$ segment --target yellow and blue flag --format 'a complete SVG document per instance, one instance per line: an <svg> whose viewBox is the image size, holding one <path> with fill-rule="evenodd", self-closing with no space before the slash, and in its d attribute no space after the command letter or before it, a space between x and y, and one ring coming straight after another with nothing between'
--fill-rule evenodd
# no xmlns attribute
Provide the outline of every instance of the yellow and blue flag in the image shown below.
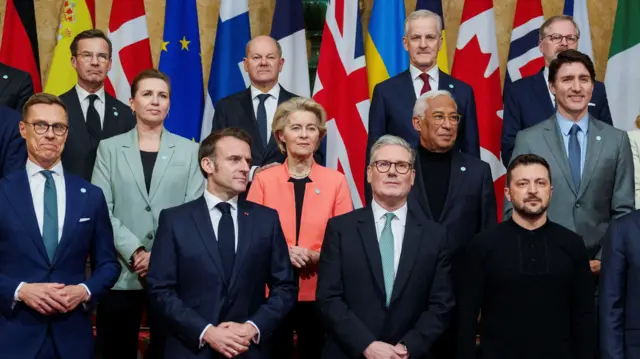
<svg viewBox="0 0 640 359"><path fill-rule="evenodd" d="M159 70L171 78L171 102L169 114L165 122L165 127L171 132L198 142L200 138L202 115L204 104L204 91L197 9L196 0L166 0L164 32L159 66Z"/></svg>
<svg viewBox="0 0 640 359"><path fill-rule="evenodd" d="M372 96L375 85L407 69L409 62L407 53L404 48L402 40L404 32L404 23L406 16L404 1L392 0L375 0L373 6L369 22L368 33L365 39L365 55L369 87L369 96Z"/></svg>
<svg viewBox="0 0 640 359"><path fill-rule="evenodd" d="M444 22L443 9L441 0L417 0L416 6L416 10L428 10L433 12L437 14L441 17L443 26L442 31L442 45L437 58L437 63L440 70L448 74L450 73L449 68L448 55L447 51L446 38L446 34L444 26Z"/></svg>

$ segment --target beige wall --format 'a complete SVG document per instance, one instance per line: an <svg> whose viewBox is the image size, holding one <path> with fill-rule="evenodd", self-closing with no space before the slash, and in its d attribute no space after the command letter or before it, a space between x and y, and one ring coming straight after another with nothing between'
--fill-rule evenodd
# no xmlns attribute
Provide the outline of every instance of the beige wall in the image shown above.
<svg viewBox="0 0 640 359"><path fill-rule="evenodd" d="M617 2L617 0L588 0L597 77L600 81L604 78ZM57 32L59 8L64 0L36 0L36 17L38 32L42 77L46 80ZM198 5L201 44L205 81L208 77L214 41L220 0L196 0ZM505 68L516 0L494 0L495 15L502 77ZM160 46L163 30L165 0L144 0L145 4L154 64L158 63ZM275 0L249 0L252 35L269 34ZM464 0L444 0L445 27L447 31L449 58L453 57ZM107 29L112 0L96 0L96 26L101 29ZM542 0L545 17L561 13L564 0ZM365 30L373 0L364 0L365 12L363 20ZM412 11L415 7L416 0L405 0L407 12ZM6 0L0 0L0 19L4 17L4 12ZM2 34L0 27L0 39Z"/></svg>

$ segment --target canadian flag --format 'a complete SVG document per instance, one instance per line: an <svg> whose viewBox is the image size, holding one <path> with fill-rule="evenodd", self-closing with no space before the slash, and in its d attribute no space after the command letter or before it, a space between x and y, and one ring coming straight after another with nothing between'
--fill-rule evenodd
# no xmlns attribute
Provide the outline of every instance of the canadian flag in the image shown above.
<svg viewBox="0 0 640 359"><path fill-rule="evenodd" d="M481 159L489 164L491 168L498 209L498 220L502 215L503 193L506 170L500 159L500 139L502 127L502 116L503 108L500 79L498 50L496 37L494 13L492 0L465 0L452 71L452 76L472 85L476 99L480 144Z"/></svg>
<svg viewBox="0 0 640 359"><path fill-rule="evenodd" d="M108 93L124 103L128 104L131 93L131 82L140 71L153 67L149 38L144 5L144 0L114 0L111 11L108 34L113 46L112 65L105 88Z"/></svg>

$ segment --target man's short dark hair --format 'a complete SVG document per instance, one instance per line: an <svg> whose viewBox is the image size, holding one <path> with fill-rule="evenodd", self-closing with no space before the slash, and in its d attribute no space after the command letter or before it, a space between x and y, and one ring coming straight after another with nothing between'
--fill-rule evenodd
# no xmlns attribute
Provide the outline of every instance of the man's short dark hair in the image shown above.
<svg viewBox="0 0 640 359"><path fill-rule="evenodd" d="M108 55L110 59L112 56L112 44L110 40L102 30L96 29L90 29L81 32L77 35L75 37L72 41L70 48L71 53L73 57L77 57L78 53L77 54L78 48L78 44L80 40L87 39L99 38L104 40L107 42L109 51Z"/></svg>
<svg viewBox="0 0 640 359"><path fill-rule="evenodd" d="M512 173L517 167L537 164L542 166L546 168L548 175L550 184L551 182L551 176L550 167L548 163L544 158L534 154L523 154L514 158L509 165L506 176L506 186L509 187L511 179Z"/></svg>
<svg viewBox="0 0 640 359"><path fill-rule="evenodd" d="M554 83L556 79L558 71L562 65L567 64L576 63L580 63L584 65L589 72L592 83L595 83L595 70L594 65L592 61L589 56L580 52L576 50L569 49L564 51L560 52L555 59L551 61L549 68L549 74L548 83Z"/></svg>
<svg viewBox="0 0 640 359"><path fill-rule="evenodd" d="M22 109L22 118L24 122L27 118L28 110L35 105L39 104L56 105L62 107L66 114L68 114L67 107L63 101L55 95L47 93L37 93L28 98Z"/></svg>
<svg viewBox="0 0 640 359"><path fill-rule="evenodd" d="M251 147L251 136L243 129L233 127L223 128L223 129L214 131L203 140L201 141L198 153L198 163L201 163L202 159L206 157L210 158L215 162L217 142L226 137L233 137L246 143ZM200 167L201 171L205 178L207 177L207 173Z"/></svg>

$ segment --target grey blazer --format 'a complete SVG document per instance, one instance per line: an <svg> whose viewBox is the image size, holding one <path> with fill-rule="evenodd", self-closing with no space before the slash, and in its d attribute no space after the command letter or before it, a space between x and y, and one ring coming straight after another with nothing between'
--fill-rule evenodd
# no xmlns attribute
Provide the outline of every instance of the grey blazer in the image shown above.
<svg viewBox="0 0 640 359"><path fill-rule="evenodd" d="M632 156L628 137L626 133L590 116L586 157L580 187L575 189L564 144L555 114L548 119L517 134L515 147L511 160L522 154L532 153L545 158L550 165L553 189L552 196L548 211L549 219L581 235L592 259L600 259L600 242L609 225L610 221L634 210L634 172ZM505 197L504 214L505 219L511 216L512 207Z"/></svg>
<svg viewBox="0 0 640 359"><path fill-rule="evenodd" d="M200 197L203 193L205 183L198 161L198 144L171 133L163 129L159 151L153 170L149 193L146 188L141 157L138 145L138 132L136 127L129 132L101 141L98 150L92 177L92 183L100 187L104 193L109 209L114 235L114 241L122 269L119 279L112 289L119 290L130 290L143 289L140 279L131 266L130 259L132 255L138 248L143 247L149 252L152 248L160 211L167 208L177 206Z"/></svg>

